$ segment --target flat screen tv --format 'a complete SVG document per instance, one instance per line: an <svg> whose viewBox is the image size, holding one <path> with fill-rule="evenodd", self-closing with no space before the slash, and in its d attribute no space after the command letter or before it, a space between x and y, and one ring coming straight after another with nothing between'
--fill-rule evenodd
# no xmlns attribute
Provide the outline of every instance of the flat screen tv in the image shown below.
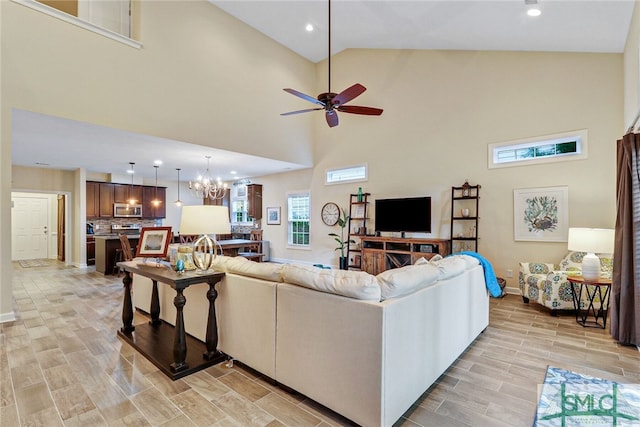
<svg viewBox="0 0 640 427"><path fill-rule="evenodd" d="M427 197L380 199L375 199L375 228L376 232L431 232L431 197Z"/></svg>

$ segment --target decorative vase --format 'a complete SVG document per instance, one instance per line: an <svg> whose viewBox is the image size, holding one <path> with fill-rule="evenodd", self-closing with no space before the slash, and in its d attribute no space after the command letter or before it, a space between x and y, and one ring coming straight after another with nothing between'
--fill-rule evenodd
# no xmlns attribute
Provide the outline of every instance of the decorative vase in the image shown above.
<svg viewBox="0 0 640 427"><path fill-rule="evenodd" d="M339 260L340 269L343 270L347 270L348 268L348 266L347 257L340 257Z"/></svg>
<svg viewBox="0 0 640 427"><path fill-rule="evenodd" d="M363 192L361 187L359 187L358 190L357 197L357 201L359 202L363 202Z"/></svg>

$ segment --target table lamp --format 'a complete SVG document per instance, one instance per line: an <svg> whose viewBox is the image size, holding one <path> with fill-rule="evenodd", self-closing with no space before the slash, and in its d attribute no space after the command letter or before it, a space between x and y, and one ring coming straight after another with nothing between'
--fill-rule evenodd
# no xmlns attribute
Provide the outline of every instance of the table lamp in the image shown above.
<svg viewBox="0 0 640 427"><path fill-rule="evenodd" d="M608 254L613 253L614 247L614 229L580 228L570 228L568 236L568 250L572 251L587 252L582 261L582 275L584 279L596 281L600 278L600 259L594 254L599 253L604 253Z"/></svg>
<svg viewBox="0 0 640 427"><path fill-rule="evenodd" d="M183 207L181 217L180 234L187 235L199 235L200 237L193 243L194 251L194 263L197 268L201 270L207 270L211 267L215 254L215 248L216 242L208 235L223 234L227 234L231 233L228 208L224 206L208 205L192 205ZM199 248L203 253L201 257L195 254L195 249Z"/></svg>

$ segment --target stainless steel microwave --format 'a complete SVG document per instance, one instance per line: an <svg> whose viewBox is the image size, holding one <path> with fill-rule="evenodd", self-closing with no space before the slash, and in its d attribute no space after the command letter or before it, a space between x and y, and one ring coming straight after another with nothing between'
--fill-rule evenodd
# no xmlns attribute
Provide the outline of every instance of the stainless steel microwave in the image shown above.
<svg viewBox="0 0 640 427"><path fill-rule="evenodd" d="M138 218L142 218L142 204L135 204L131 205L126 203L114 203L114 217Z"/></svg>

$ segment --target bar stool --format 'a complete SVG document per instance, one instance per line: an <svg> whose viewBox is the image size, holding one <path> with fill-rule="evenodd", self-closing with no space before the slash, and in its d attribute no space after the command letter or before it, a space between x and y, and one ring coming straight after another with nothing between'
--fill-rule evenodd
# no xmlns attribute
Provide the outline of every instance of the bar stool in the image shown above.
<svg viewBox="0 0 640 427"><path fill-rule="evenodd" d="M133 255L134 251L131 246L127 235L120 232L119 237L121 244L121 249L116 248L115 260L114 267L114 274L120 275L121 269L117 265L118 262L127 261L133 260Z"/></svg>
<svg viewBox="0 0 640 427"><path fill-rule="evenodd" d="M251 248L246 252L240 252L236 255L258 262L261 262L264 255L262 252L262 230L252 230L250 236L250 240L260 242L255 249Z"/></svg>

